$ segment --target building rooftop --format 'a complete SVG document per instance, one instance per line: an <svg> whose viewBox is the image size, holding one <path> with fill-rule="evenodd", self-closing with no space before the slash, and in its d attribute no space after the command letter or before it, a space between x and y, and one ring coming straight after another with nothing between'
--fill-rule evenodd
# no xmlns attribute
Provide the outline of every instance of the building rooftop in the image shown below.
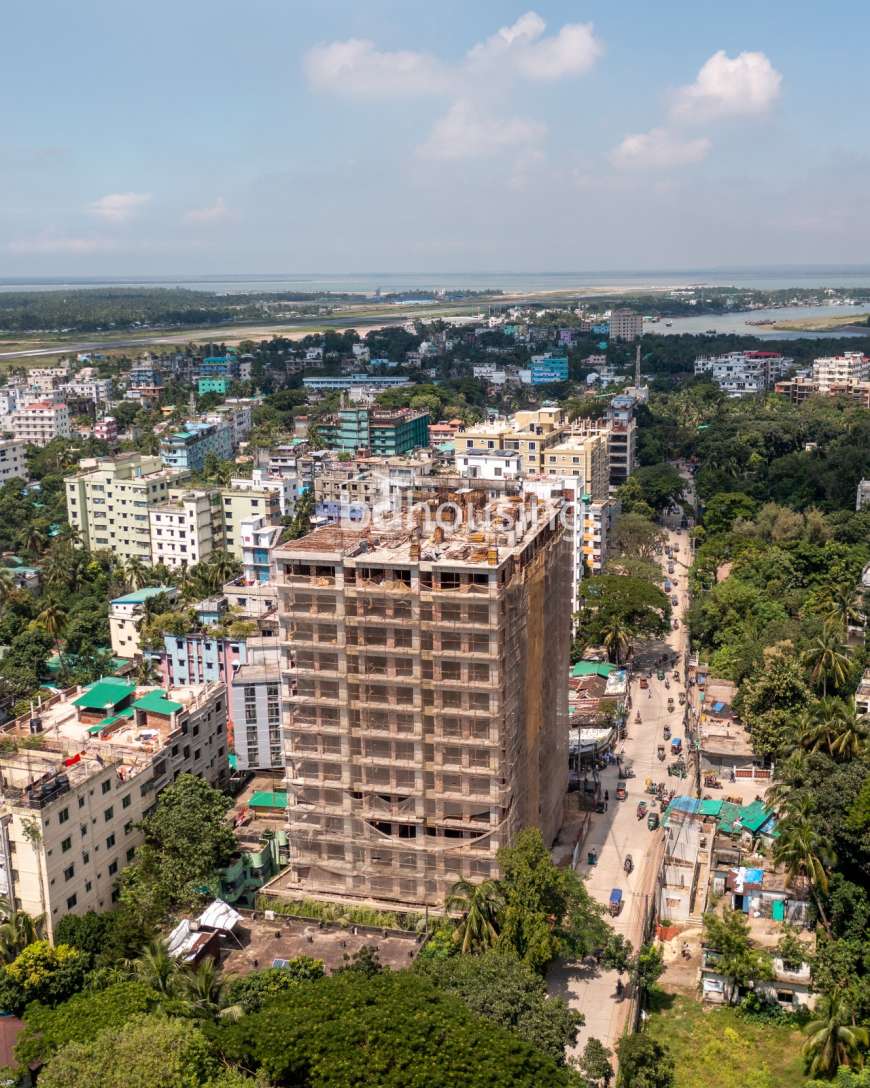
<svg viewBox="0 0 870 1088"><path fill-rule="evenodd" d="M388 515L376 525L363 529L346 529L330 525L320 527L301 538L283 543L274 553L277 562L329 554L337 559L350 558L365 566L437 562L494 567L510 556L520 554L531 539L549 525L557 526L561 500L540 500L536 495L511 495L489 500L485 492L466 487L454 492L445 492L426 499L402 514Z"/></svg>
<svg viewBox="0 0 870 1088"><path fill-rule="evenodd" d="M121 605L128 604L132 605L139 604L143 604L147 601L164 593L172 593L176 591L174 586L170 585L166 586L146 587L111 600L111 604L116 604Z"/></svg>

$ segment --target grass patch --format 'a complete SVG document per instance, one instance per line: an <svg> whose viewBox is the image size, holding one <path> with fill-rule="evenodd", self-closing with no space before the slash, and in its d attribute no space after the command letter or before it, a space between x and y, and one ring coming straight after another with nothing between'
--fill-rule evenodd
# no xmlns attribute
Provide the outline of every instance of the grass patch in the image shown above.
<svg viewBox="0 0 870 1088"><path fill-rule="evenodd" d="M276 914L307 918L320 921L334 922L347 926L354 924L405 930L411 932L419 932L424 918L420 914L383 911L365 907L347 904L326 902L317 900L287 900L277 899L261 894L256 901L256 910L272 909Z"/></svg>
<svg viewBox="0 0 870 1088"><path fill-rule="evenodd" d="M653 998L647 1030L652 1037L668 1046L676 1065L675 1088L797 1088L804 1083L803 1066L800 1050L803 1038L796 1026L767 1023L744 1016L735 1008L711 1008L687 997L657 992Z"/></svg>

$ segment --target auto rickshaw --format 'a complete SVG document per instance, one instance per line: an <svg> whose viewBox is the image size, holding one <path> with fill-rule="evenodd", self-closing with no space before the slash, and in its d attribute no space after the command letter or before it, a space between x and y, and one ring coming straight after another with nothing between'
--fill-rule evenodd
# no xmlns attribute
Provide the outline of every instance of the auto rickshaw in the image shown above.
<svg viewBox="0 0 870 1088"><path fill-rule="evenodd" d="M664 670L660 669L658 669L656 673L657 679L661 681L665 679L665 677Z"/></svg>
<svg viewBox="0 0 870 1088"><path fill-rule="evenodd" d="M615 795L617 800L625 800L627 795L626 786L621 782L617 784L616 791Z"/></svg>
<svg viewBox="0 0 870 1088"><path fill-rule="evenodd" d="M675 682L679 683L680 677L679 672L678 670L674 670L673 674L673 678Z"/></svg>
<svg viewBox="0 0 870 1088"><path fill-rule="evenodd" d="M673 712L675 706L674 701L672 696L668 698L667 706L668 712Z"/></svg>
<svg viewBox="0 0 870 1088"><path fill-rule="evenodd" d="M646 815L648 806L646 800L642 800L638 802L636 813L638 821Z"/></svg>
<svg viewBox="0 0 870 1088"><path fill-rule="evenodd" d="M647 819L647 825L649 830L654 831L659 827L660 819L658 813L651 812Z"/></svg>
<svg viewBox="0 0 870 1088"><path fill-rule="evenodd" d="M657 757L659 761L664 761L665 757L665 747L663 743L657 747Z"/></svg>
<svg viewBox="0 0 870 1088"><path fill-rule="evenodd" d="M681 706L684 706L686 702L686 693L681 691L679 694L679 702Z"/></svg>
<svg viewBox="0 0 870 1088"><path fill-rule="evenodd" d="M609 902L609 912L611 916L615 916L619 914L622 907L622 893L621 889L615 888L611 892Z"/></svg>
<svg viewBox="0 0 870 1088"><path fill-rule="evenodd" d="M626 874L630 874L633 869L633 859L631 854L627 854L625 858L623 867Z"/></svg>
<svg viewBox="0 0 870 1088"><path fill-rule="evenodd" d="M665 724L663 732L664 740L667 741L671 738L671 727Z"/></svg>

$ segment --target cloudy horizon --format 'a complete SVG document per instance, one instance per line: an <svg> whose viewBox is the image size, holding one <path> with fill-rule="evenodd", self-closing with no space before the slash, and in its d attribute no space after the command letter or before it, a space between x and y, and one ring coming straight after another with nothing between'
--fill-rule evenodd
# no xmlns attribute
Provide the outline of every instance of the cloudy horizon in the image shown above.
<svg viewBox="0 0 870 1088"><path fill-rule="evenodd" d="M0 158L0 276L244 275L276 269L419 272L732 268L864 264L870 236L863 179L870 156L862 118L861 47L870 14L856 3L834 20L802 19L794 4L736 5L702 12L684 2L654 10L645 4L481 2L473 8L448 0L435 11L382 0L335 0L327 4L254 0L243 11L223 0L191 0L181 8L156 0L145 19L104 0L87 0L75 9L51 0L36 11L18 7L10 16L12 49L2 74L7 130Z"/></svg>

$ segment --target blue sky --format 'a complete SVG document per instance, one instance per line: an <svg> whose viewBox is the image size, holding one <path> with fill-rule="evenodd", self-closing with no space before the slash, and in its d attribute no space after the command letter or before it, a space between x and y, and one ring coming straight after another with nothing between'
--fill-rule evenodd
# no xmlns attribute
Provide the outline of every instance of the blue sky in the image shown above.
<svg viewBox="0 0 870 1088"><path fill-rule="evenodd" d="M393 0L154 0L145 6L125 0L42 0L6 11L0 88L4 133L0 149L0 276L351 272L547 271L866 263L870 236L867 195L870 160L866 58L870 7L845 0L831 17L806 1L729 2L523 3Z"/></svg>

